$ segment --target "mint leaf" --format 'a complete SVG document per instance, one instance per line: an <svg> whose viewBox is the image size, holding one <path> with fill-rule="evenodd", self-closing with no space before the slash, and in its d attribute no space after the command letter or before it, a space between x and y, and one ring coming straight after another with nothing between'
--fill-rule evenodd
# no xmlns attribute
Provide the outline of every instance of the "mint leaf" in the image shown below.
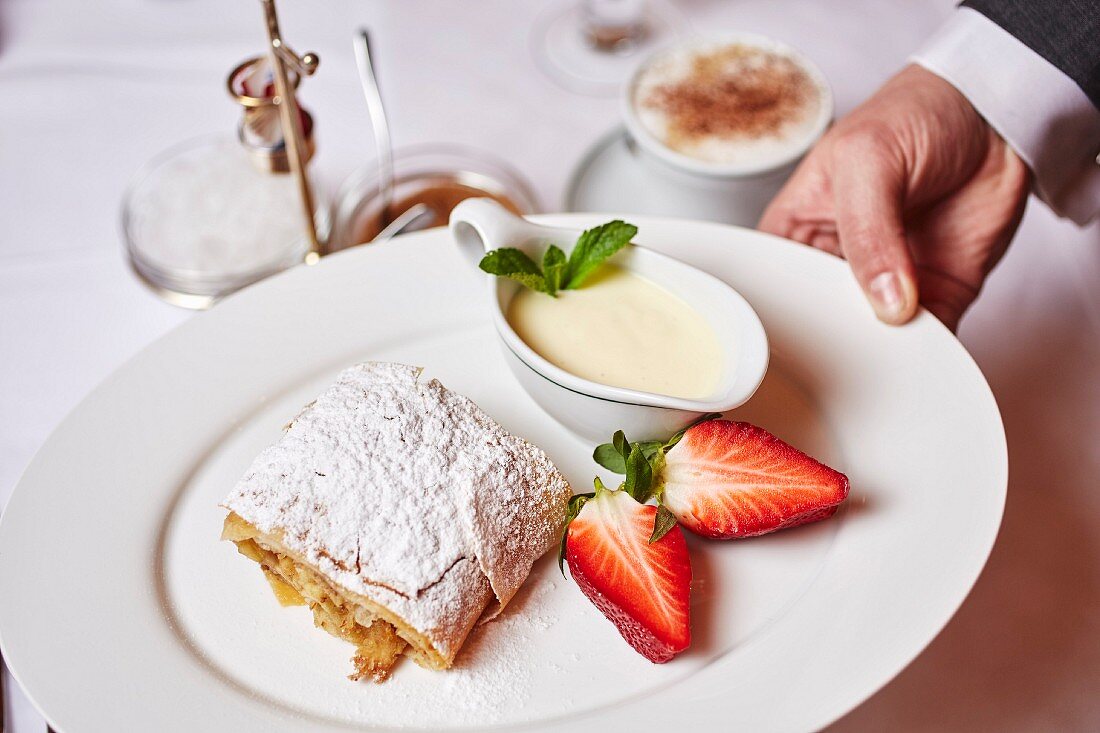
<svg viewBox="0 0 1100 733"><path fill-rule="evenodd" d="M660 441L645 441L637 443L637 444L646 458L650 459L665 445Z"/></svg>
<svg viewBox="0 0 1100 733"><path fill-rule="evenodd" d="M488 252L479 263L480 268L487 273L516 280L528 288L554 296L558 290L577 288L608 258L627 244L637 232L637 228L618 219L585 231L581 234L568 257L558 246L551 244L544 253L542 260L542 268L529 256L517 248L501 248Z"/></svg>
<svg viewBox="0 0 1100 733"><path fill-rule="evenodd" d="M548 293L554 295L558 289L562 288L568 272L568 263L564 252L558 247L551 244L544 254L543 261L543 269Z"/></svg>
<svg viewBox="0 0 1100 733"><path fill-rule="evenodd" d="M561 538L559 546L558 561L559 569L564 578L564 564L568 531L569 526L580 512L587 500L595 496L594 492L590 493L574 495L569 501ZM598 483L598 488L603 488L602 483ZM595 481L599 482L598 477Z"/></svg>
<svg viewBox="0 0 1100 733"><path fill-rule="evenodd" d="M601 466L617 474L626 474L626 464L624 458L614 445L607 443L597 446L593 453L593 459Z"/></svg>
<svg viewBox="0 0 1100 733"><path fill-rule="evenodd" d="M677 522L674 514L662 504L658 505L653 531L649 541L650 545L658 541L676 526Z"/></svg>
<svg viewBox="0 0 1100 733"><path fill-rule="evenodd" d="M579 287L597 267L623 247L637 234L637 227L619 220L615 220L585 231L581 235L573 248L568 261L569 277L564 286L565 290Z"/></svg>
<svg viewBox="0 0 1100 733"><path fill-rule="evenodd" d="M646 503L652 495L653 474L651 465L642 452L641 448L636 444L631 447L630 452L626 460L626 479L624 483L624 489L639 503Z"/></svg>
<svg viewBox="0 0 1100 733"><path fill-rule="evenodd" d="M536 263L526 253L514 248L502 248L488 252L479 263L479 268L488 273L516 280L527 287L537 291L552 294L547 285L546 279Z"/></svg>

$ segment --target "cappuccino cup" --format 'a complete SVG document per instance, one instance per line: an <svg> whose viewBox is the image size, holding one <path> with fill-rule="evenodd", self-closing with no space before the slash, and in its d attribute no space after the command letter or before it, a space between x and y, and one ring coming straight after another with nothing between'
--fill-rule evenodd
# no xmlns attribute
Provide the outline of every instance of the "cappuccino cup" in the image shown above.
<svg viewBox="0 0 1100 733"><path fill-rule="evenodd" d="M823 74L812 62L789 46L761 36L740 34L717 39L680 44L657 52L639 65L625 88L622 103L623 117L634 155L643 163L652 182L645 209L651 213L753 226L801 159L826 131L834 112L832 93Z"/></svg>

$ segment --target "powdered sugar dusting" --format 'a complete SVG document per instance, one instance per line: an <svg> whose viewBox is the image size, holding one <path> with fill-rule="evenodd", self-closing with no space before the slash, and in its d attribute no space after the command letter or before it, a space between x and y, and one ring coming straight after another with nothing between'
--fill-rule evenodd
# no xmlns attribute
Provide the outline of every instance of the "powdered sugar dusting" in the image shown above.
<svg viewBox="0 0 1100 733"><path fill-rule="evenodd" d="M508 612L471 639L470 646L444 678L437 695L432 701L419 701L420 705L428 704L429 709L420 712L428 720L441 721L445 716L458 717L469 723L485 723L494 722L524 704L532 693L533 662L528 651L536 635L547 631L557 623L556 616L536 608L542 605L542 597L556 588L554 582L545 582L533 589L521 612Z"/></svg>
<svg viewBox="0 0 1100 733"><path fill-rule="evenodd" d="M393 679L382 685L356 686L356 696L331 701L328 713L340 719L368 721L386 728L461 727L483 728L489 725L515 721L518 715L541 691L537 680L550 677L563 685L576 678L575 671L532 657L539 639L556 627L568 621L559 617L551 598L563 589L557 580L544 577L538 584L524 587L518 594L514 605L505 610L493 623L482 626L471 636L453 667L442 674L414 668L407 661L400 663ZM564 712L571 707L565 699L555 705ZM302 685L311 685L316 680L301 680Z"/></svg>
<svg viewBox="0 0 1100 733"><path fill-rule="evenodd" d="M337 584L385 605L430 639L444 658L452 659L479 615L493 616L516 593L534 562L556 539L571 489L541 450L506 432L470 400L449 391L436 381L419 382L419 368L399 364L365 363L344 370L330 388L302 411L279 441L260 454L223 504L265 532L282 531L284 544Z"/></svg>

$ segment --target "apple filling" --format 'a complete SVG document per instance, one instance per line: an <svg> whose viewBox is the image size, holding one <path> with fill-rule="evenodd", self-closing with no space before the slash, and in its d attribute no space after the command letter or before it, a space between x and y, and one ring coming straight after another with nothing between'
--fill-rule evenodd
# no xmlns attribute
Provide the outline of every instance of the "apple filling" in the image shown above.
<svg viewBox="0 0 1100 733"><path fill-rule="evenodd" d="M260 565L279 603L284 606L308 605L313 613L315 625L355 646L356 650L352 660L356 671L349 677L354 680L368 678L380 683L388 678L399 656L406 651L408 644L395 627L346 593L338 589L316 572L282 552L264 546L268 540L260 530L231 512L226 518L222 538L235 542L239 552Z"/></svg>

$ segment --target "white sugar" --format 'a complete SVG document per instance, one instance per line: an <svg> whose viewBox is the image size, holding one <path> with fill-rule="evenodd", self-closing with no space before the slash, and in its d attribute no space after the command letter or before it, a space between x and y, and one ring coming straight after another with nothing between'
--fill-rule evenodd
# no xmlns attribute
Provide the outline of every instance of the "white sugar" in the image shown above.
<svg viewBox="0 0 1100 733"><path fill-rule="evenodd" d="M207 277L230 277L289 263L305 246L305 222L293 176L267 173L255 168L238 142L227 140L219 143L191 148L159 164L136 188L130 201L130 234L140 250L142 259L157 267L174 272L184 271Z"/></svg>

